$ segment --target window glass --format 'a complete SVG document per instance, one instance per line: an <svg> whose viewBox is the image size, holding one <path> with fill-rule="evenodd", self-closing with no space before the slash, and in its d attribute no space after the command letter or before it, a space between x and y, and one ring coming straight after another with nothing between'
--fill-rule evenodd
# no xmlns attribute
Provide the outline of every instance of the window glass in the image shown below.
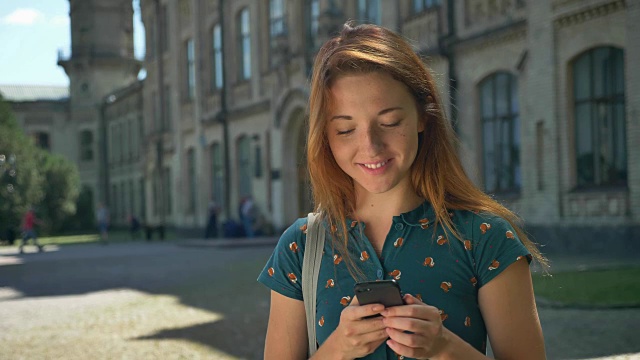
<svg viewBox="0 0 640 360"><path fill-rule="evenodd" d="M577 61L576 61L573 68L574 86L574 95L576 101L587 99L591 96L590 92L591 84L591 74L589 73L590 63L590 56L584 56Z"/></svg>
<svg viewBox="0 0 640 360"><path fill-rule="evenodd" d="M509 86L509 79L506 74L500 74L496 76L496 95L495 99L496 103L496 111L498 116L507 116L509 112L509 101L511 96Z"/></svg>
<svg viewBox="0 0 640 360"><path fill-rule="evenodd" d="M576 182L577 186L610 185L620 185L627 182L626 130L624 106L624 54L622 50L611 47L601 47L588 51L573 62L573 74L575 130L576 171L577 177Z"/></svg>
<svg viewBox="0 0 640 360"><path fill-rule="evenodd" d="M513 75L506 73L496 73L484 80L479 86L480 94L480 110L482 125L483 166L485 191L492 192L519 191L521 186L520 147L520 130L517 95L517 81Z"/></svg>
<svg viewBox="0 0 640 360"><path fill-rule="evenodd" d="M319 0L312 0L311 3L310 9L311 15L310 28L311 32L311 36L314 38L316 37L318 33L319 23Z"/></svg>
<svg viewBox="0 0 640 360"><path fill-rule="evenodd" d="M486 79L481 86L481 98L482 116L486 118L494 116L493 95L493 79Z"/></svg>
<svg viewBox="0 0 640 360"><path fill-rule="evenodd" d="M593 145L591 117L591 105L588 103L584 103L577 106L575 112L576 120L575 124L576 128L577 139L576 143L577 161L578 170L577 174L578 178L578 185L586 184L594 181L593 157Z"/></svg>
<svg viewBox="0 0 640 360"><path fill-rule="evenodd" d="M251 55L250 32L250 27L249 10L245 8L241 11L239 24L240 30L240 42L239 46L241 53L241 65L240 78L243 80L248 80L251 76Z"/></svg>
<svg viewBox="0 0 640 360"><path fill-rule="evenodd" d="M483 153L484 157L484 184L487 191L492 191L497 188L496 179L496 160L495 162L496 155L494 152L494 122L490 120L483 123L483 139L484 149Z"/></svg>
<svg viewBox="0 0 640 360"><path fill-rule="evenodd" d="M80 135L80 157L82 161L92 161L94 156L93 155L93 133L89 130L83 130Z"/></svg>
<svg viewBox="0 0 640 360"><path fill-rule="evenodd" d="M186 51L187 73L187 94L189 99L193 99L195 94L195 54L194 43L193 39L189 39L186 43Z"/></svg>
<svg viewBox="0 0 640 360"><path fill-rule="evenodd" d="M221 29L219 24L216 24L213 29L212 39L213 57L212 61L213 61L213 89L217 90L223 88L223 55L222 46Z"/></svg>
<svg viewBox="0 0 640 360"><path fill-rule="evenodd" d="M361 22L364 23L380 24L380 0L358 0L358 17Z"/></svg>

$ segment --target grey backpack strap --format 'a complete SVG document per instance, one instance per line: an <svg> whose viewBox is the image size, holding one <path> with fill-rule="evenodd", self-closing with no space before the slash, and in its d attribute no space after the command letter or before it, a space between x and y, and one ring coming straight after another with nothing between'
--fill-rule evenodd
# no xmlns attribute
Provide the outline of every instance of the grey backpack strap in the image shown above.
<svg viewBox="0 0 640 360"><path fill-rule="evenodd" d="M316 295L319 271L321 262L325 239L325 232L321 222L321 219L318 213L309 213L307 223L307 229L305 249L302 268L302 284L303 298L305 307L308 338L308 353L311 357L317 350L317 344L315 327L316 307Z"/></svg>

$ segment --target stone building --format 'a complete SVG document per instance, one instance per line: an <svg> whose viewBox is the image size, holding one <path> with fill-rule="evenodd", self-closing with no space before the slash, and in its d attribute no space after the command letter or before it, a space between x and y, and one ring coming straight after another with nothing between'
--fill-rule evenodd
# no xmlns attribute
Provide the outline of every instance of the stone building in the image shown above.
<svg viewBox="0 0 640 360"><path fill-rule="evenodd" d="M109 170L94 179L104 179L111 203L131 189L150 223L202 231L206 221L206 205L213 197L224 208L222 219L237 218L238 202L244 195L252 195L267 222L278 231L311 210L303 142L312 58L320 45L348 19L379 24L399 32L409 39L434 72L450 118L460 138L459 152L468 174L481 187L519 213L537 240L552 249L587 250L638 248L640 217L640 73L634 65L640 63L640 2L633 0L261 0L140 0L146 35L145 80L127 91L124 102L141 105L117 110L108 98L131 83L138 64L130 60L129 7L125 0L99 6L96 0L83 7L71 0L75 55L61 61L72 79L69 122L97 131L98 122L87 122L100 108L117 113L108 119ZM104 42L112 45L108 63L94 61L97 55L77 47L76 40L89 33L73 18L82 10L104 12L126 8L120 16L105 22L96 14L92 26L107 29ZM119 134L117 122L129 119L138 130L140 153L125 170L113 168ZM83 95L83 76L92 73L91 96ZM142 125L134 125L141 114ZM82 173L95 174L91 167Z"/></svg>
<svg viewBox="0 0 640 360"><path fill-rule="evenodd" d="M133 8L130 0L69 0L71 26L70 30L72 43L70 51L62 50L58 53L58 65L64 69L70 80L69 87L33 86L0 86L0 91L9 102L17 118L27 133L33 135L39 145L64 156L74 162L78 167L83 190L91 195L94 204L100 201L110 203L107 149L107 135L104 114L105 108L116 106L107 103L107 97L136 82L141 63L134 58L133 47ZM135 113L141 112L141 101L131 110ZM141 139L135 142L141 145Z"/></svg>

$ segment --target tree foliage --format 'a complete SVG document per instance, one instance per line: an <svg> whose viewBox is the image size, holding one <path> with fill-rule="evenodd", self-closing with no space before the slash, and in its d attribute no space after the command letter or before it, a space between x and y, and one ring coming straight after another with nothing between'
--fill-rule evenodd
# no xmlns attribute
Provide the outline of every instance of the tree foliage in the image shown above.
<svg viewBox="0 0 640 360"><path fill-rule="evenodd" d="M8 104L0 98L0 161L2 165L0 172L0 235L4 235L9 228L18 229L20 225L21 216L25 213L29 206L38 204L44 196L42 188L43 179L37 165L37 150L31 139L26 136L17 123Z"/></svg>
<svg viewBox="0 0 640 360"><path fill-rule="evenodd" d="M39 214L44 219L48 232L52 233L56 233L63 230L64 220L68 217L76 213L76 200L78 197L80 180L78 171L76 166L61 156L53 154L40 150L39 157L39 169L46 179L43 185L44 195L39 208Z"/></svg>
<svg viewBox="0 0 640 360"><path fill-rule="evenodd" d="M4 236L10 228L15 231L19 231L22 216L30 206L34 206L37 214L44 225L43 230L47 231L52 230L56 231L61 230L55 224L61 224L64 218L75 213L75 204L78 196L79 182L78 172L75 166L67 160L59 156L51 154L36 147L32 139L26 135L17 122L9 105L0 97L0 238Z"/></svg>

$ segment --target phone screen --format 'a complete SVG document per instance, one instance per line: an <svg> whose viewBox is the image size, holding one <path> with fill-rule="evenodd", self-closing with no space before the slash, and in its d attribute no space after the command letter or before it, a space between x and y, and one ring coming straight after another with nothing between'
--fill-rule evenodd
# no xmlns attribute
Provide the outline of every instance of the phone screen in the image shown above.
<svg viewBox="0 0 640 360"><path fill-rule="evenodd" d="M396 306L404 304L399 286L395 280L382 280L381 281L361 282L355 284L354 291L360 305L378 303L382 304L386 307Z"/></svg>

